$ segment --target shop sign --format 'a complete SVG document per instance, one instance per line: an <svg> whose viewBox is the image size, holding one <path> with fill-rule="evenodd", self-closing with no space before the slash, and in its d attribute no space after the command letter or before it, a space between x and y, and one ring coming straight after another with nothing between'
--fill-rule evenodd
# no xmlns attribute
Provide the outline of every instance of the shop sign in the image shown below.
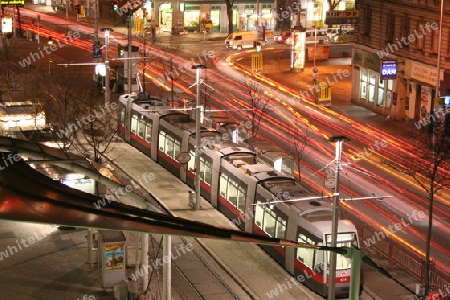
<svg viewBox="0 0 450 300"><path fill-rule="evenodd" d="M397 70L397 61L395 60L382 60L381 62L380 75L380 80L392 80L396 78Z"/></svg>

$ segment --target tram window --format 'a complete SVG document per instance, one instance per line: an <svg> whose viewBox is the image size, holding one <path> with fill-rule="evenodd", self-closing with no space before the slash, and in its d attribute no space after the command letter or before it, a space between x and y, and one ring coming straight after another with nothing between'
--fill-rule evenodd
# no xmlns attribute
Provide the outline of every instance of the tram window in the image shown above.
<svg viewBox="0 0 450 300"><path fill-rule="evenodd" d="M275 237L275 230L276 218L271 214L274 212L270 211L265 211L263 226L263 230L270 236L273 237Z"/></svg>
<svg viewBox="0 0 450 300"><path fill-rule="evenodd" d="M328 251L316 250L315 249L314 256L314 269L318 272L323 272L324 268L324 256L327 252ZM315 245L317 246L322 246L322 242L321 244L320 242Z"/></svg>
<svg viewBox="0 0 450 300"><path fill-rule="evenodd" d="M221 174L220 179L220 195L225 198L227 198L227 192L228 180L228 176L224 174Z"/></svg>
<svg viewBox="0 0 450 300"><path fill-rule="evenodd" d="M163 131L162 130L159 134L159 150L163 152L167 155L173 159L175 159L179 153L180 153L181 149L180 141L176 140L175 138L168 134Z"/></svg>
<svg viewBox="0 0 450 300"><path fill-rule="evenodd" d="M263 220L264 214L264 210L262 205L256 205L255 208L255 224L262 229ZM257 204L262 203L259 201L257 201Z"/></svg>
<svg viewBox="0 0 450 300"><path fill-rule="evenodd" d="M201 173L200 175L202 180L209 185L211 185L212 178L210 177L212 176L211 169L211 164L202 157L200 157L200 169Z"/></svg>
<svg viewBox="0 0 450 300"><path fill-rule="evenodd" d="M238 190L237 183L230 179L229 178L228 187L228 191L227 200L236 207L237 207L237 202Z"/></svg>
<svg viewBox="0 0 450 300"><path fill-rule="evenodd" d="M171 157L175 159L180 153L181 151L181 145L180 141L175 139L174 142L173 156Z"/></svg>
<svg viewBox="0 0 450 300"><path fill-rule="evenodd" d="M164 151L168 156L173 157L174 157L174 140L171 136L167 135L166 134L165 147Z"/></svg>
<svg viewBox="0 0 450 300"><path fill-rule="evenodd" d="M121 108L119 111L119 116L120 124L123 126L125 126L125 109Z"/></svg>
<svg viewBox="0 0 450 300"><path fill-rule="evenodd" d="M278 220L276 228L276 237L279 238L285 238L286 226L286 221L280 218L278 218Z"/></svg>
<svg viewBox="0 0 450 300"><path fill-rule="evenodd" d="M194 170L195 168L195 152L192 150L190 150L189 153L191 158L188 163L188 170Z"/></svg>
<svg viewBox="0 0 450 300"><path fill-rule="evenodd" d="M131 124L131 131L135 133L137 132L138 124L138 117L136 115L132 115Z"/></svg>
<svg viewBox="0 0 450 300"><path fill-rule="evenodd" d="M164 131L160 131L159 136L158 142L159 144L159 150L164 152L165 138L166 135Z"/></svg>
<svg viewBox="0 0 450 300"><path fill-rule="evenodd" d="M140 119L138 123L138 130L137 132L140 137L142 138L146 137L144 135L146 124L145 125L145 121L146 120Z"/></svg>
<svg viewBox="0 0 450 300"><path fill-rule="evenodd" d="M237 207L241 212L245 212L245 202L246 194L243 188L242 187L238 187Z"/></svg>
<svg viewBox="0 0 450 300"><path fill-rule="evenodd" d="M313 267L314 249L306 248L297 248L297 260L303 262L306 266ZM299 234L298 241L299 242L313 244L315 243L309 238L302 234Z"/></svg>
<svg viewBox="0 0 450 300"><path fill-rule="evenodd" d="M152 126L153 125L149 122L146 123L145 132L145 140L149 143L151 143Z"/></svg>

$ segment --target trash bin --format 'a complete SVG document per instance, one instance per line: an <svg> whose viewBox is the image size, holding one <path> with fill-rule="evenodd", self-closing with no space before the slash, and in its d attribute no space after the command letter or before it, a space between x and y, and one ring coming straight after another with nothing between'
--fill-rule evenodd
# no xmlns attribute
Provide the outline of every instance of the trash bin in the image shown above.
<svg viewBox="0 0 450 300"><path fill-rule="evenodd" d="M196 192L192 191L187 192L189 193L189 206L194 207L195 205L195 193Z"/></svg>

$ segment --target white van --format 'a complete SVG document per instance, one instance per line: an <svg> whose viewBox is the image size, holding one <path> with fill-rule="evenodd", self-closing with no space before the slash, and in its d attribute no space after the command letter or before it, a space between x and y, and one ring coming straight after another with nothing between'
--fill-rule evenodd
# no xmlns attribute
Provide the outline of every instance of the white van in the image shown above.
<svg viewBox="0 0 450 300"><path fill-rule="evenodd" d="M233 49L241 50L247 48L256 48L257 44L263 45L266 43L263 41L258 41L258 34L253 32L236 32L229 34L225 41L225 44L226 48Z"/></svg>

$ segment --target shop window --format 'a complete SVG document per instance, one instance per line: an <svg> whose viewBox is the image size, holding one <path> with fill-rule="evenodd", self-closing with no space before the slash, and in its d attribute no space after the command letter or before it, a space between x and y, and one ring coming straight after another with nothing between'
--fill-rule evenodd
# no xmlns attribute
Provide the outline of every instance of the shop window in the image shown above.
<svg viewBox="0 0 450 300"><path fill-rule="evenodd" d="M385 93L386 105L385 107L389 109L391 108L392 98L392 94L393 90L394 80L387 80L385 86Z"/></svg>
<svg viewBox="0 0 450 300"><path fill-rule="evenodd" d="M367 69L362 69L361 67L361 79L360 84L361 82L360 89L360 98L363 99L369 99L367 98L368 82L368 73Z"/></svg>
<svg viewBox="0 0 450 300"><path fill-rule="evenodd" d="M373 102L375 101L376 93L376 88L375 90L376 84L376 73L369 71L369 77L368 90L367 99L369 102Z"/></svg>
<svg viewBox="0 0 450 300"><path fill-rule="evenodd" d="M378 86L377 101L377 105L379 106L383 106L384 102L385 90L384 92L385 87L384 84L384 80L380 80Z"/></svg>

